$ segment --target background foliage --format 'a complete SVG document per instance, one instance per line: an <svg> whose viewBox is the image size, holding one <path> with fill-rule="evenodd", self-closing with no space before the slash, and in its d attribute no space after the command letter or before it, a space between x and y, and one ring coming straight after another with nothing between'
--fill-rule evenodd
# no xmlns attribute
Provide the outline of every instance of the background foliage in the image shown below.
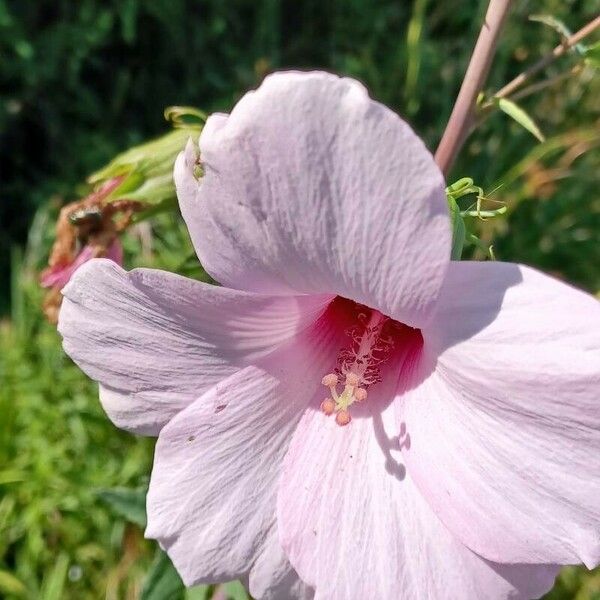
<svg viewBox="0 0 600 600"><path fill-rule="evenodd" d="M257 84L267 71L287 67L321 67L363 79L374 96L404 114L433 150L449 115L487 2L439 0L299 0L295 2L235 0L78 0L0 0L0 314L5 315L0 328L0 597L53 599L138 598L155 549L142 539L139 526L130 524L102 499L101 490L118 486L143 487L150 469L152 442L121 434L107 422L97 402L94 386L63 356L55 329L41 320L36 275L46 257L59 204L83 193L83 178L125 148L166 130L162 110L169 104L192 104L208 111L227 110L246 89ZM594 293L600 291L600 196L600 146L599 77L589 68L521 102L549 139L542 144L503 114L493 114L473 133L449 180L469 175L488 192L500 186L492 197L508 204L507 217L479 224L482 239L494 243L497 257L536 265ZM515 5L489 79L489 91L497 89L560 40L554 30L526 18L533 13L553 14L574 31L600 12L599 0L520 0ZM127 265L150 264L181 271L190 270L191 247L176 215L163 215L151 224L152 249L137 234L126 237ZM600 577L568 569L550 598L600 599ZM548 77L567 71L577 58L571 54L547 69Z"/></svg>

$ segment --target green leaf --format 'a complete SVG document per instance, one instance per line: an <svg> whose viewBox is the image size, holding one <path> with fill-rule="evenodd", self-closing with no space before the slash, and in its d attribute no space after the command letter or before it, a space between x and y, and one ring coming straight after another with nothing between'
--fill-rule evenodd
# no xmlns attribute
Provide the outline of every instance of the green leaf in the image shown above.
<svg viewBox="0 0 600 600"><path fill-rule="evenodd" d="M127 44L131 44L135 41L136 35L137 15L139 9L137 0L122 0L119 11L119 15L121 22L121 32L123 39Z"/></svg>
<svg viewBox="0 0 600 600"><path fill-rule="evenodd" d="M570 37L572 34L569 28L561 21L555 17L551 15L539 14L529 15L529 20L534 22L538 22L543 24L555 30L561 37L566 38Z"/></svg>
<svg viewBox="0 0 600 600"><path fill-rule="evenodd" d="M24 473L17 470L11 469L0 471L0 485L21 482L27 480L27 475Z"/></svg>
<svg viewBox="0 0 600 600"><path fill-rule="evenodd" d="M143 529L146 525L146 510L145 506L146 496L146 489L115 488L114 489L102 490L98 492L98 496L109 505L113 512L129 521L138 525Z"/></svg>
<svg viewBox="0 0 600 600"><path fill-rule="evenodd" d="M185 600L186 596L185 591L185 587L180 577L168 556L162 551L158 551L153 564L149 572L146 577L141 594L140 600Z"/></svg>
<svg viewBox="0 0 600 600"><path fill-rule="evenodd" d="M197 586L192 588L188 588L185 592L185 600L210 600L214 587L210 585L203 585L201 586Z"/></svg>
<svg viewBox="0 0 600 600"><path fill-rule="evenodd" d="M235 581L224 584L222 587L230 600L249 600L249 597L245 589L239 581Z"/></svg>
<svg viewBox="0 0 600 600"><path fill-rule="evenodd" d="M462 253L466 235L466 229L460 209L458 205L452 196L448 196L448 204L450 213L452 228L452 237L451 260L460 260Z"/></svg>
<svg viewBox="0 0 600 600"><path fill-rule="evenodd" d="M67 554L61 553L56 560L54 566L44 579L40 596L40 600L62 600L64 597L64 591L69 564L69 560Z"/></svg>
<svg viewBox="0 0 600 600"><path fill-rule="evenodd" d="M571 30L560 20L552 15L536 14L529 17L529 21L539 22L551 28L559 34L563 42L572 36ZM573 49L580 54L584 54L585 50L585 46L582 44L574 44Z"/></svg>
<svg viewBox="0 0 600 600"><path fill-rule="evenodd" d="M6 595L25 596L27 591L26 587L22 582L9 572L0 569L0 596Z"/></svg>
<svg viewBox="0 0 600 600"><path fill-rule="evenodd" d="M600 42L596 43L586 47L584 52L585 62L591 66L596 68L600 68Z"/></svg>
<svg viewBox="0 0 600 600"><path fill-rule="evenodd" d="M513 119L541 142L545 141L545 137L533 119L519 106L511 100L504 98L493 98L493 101L498 107L502 111Z"/></svg>

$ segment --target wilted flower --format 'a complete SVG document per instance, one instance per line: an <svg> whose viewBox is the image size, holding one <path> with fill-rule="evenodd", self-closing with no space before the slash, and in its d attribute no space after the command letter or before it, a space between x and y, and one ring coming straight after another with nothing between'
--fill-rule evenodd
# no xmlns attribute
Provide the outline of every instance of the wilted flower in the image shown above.
<svg viewBox="0 0 600 600"><path fill-rule="evenodd" d="M96 190L81 200L68 204L61 209L56 227L56 238L48 262L48 266L40 275L40 285L50 289L44 300L44 313L51 322L56 322L62 298L61 291L76 270L83 264L93 258L105 257L121 265L123 257L122 247L117 235L121 231L129 224L133 213L142 206L139 202L129 201L107 202L110 195L118 188L122 181L122 177L116 177L104 183ZM115 223L114 217L121 212L121 219Z"/></svg>
<svg viewBox="0 0 600 600"><path fill-rule="evenodd" d="M173 163L182 146L191 134L198 132L204 119L202 112L190 107L169 107L165 112L165 117L176 127L166 134L143 144L130 148L116 156L111 162L88 178L88 183L94 187L94 191L83 199L62 207L56 226L56 238L49 260L49 264L40 277L41 286L49 288L44 301L44 313L51 322L56 322L62 298L61 291L77 268L92 258L106 257L122 265L122 248L118 235L131 224L133 213L151 207L153 214L170 209L176 201L173 188L172 173Z"/></svg>
<svg viewBox="0 0 600 600"><path fill-rule="evenodd" d="M551 586L559 564L582 562L593 567L600 557L600 412L597 401L600 366L600 311L594 298L524 266L503 263L450 262L451 235L442 176L423 144L400 118L370 98L359 83L321 73L285 73L269 76L257 91L247 94L229 115L213 115L200 138L202 180L196 178L199 159L191 143L177 161L175 176L181 208L202 264L223 288L152 270L125 271L109 261L92 261L80 269L67 287L59 324L67 353L100 385L100 398L110 418L123 429L159 436L148 498L148 536L160 540L187 584L243 578L256 598L314 597L324 599L485 599L537 597Z"/></svg>

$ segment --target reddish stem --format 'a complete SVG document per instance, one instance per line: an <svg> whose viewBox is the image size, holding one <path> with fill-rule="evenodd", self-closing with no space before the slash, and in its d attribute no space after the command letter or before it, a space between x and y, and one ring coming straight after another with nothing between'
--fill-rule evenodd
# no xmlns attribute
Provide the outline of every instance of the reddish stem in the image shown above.
<svg viewBox="0 0 600 600"><path fill-rule="evenodd" d="M483 25L481 30L451 115L435 155L435 159L442 172L447 175L468 133L473 116L477 97L483 85L488 74L501 30L513 0L490 0Z"/></svg>
<svg viewBox="0 0 600 600"><path fill-rule="evenodd" d="M508 96L534 75L558 58L594 31L600 27L600 15L587 24L574 34L557 46L550 52L519 75L494 94L495 97L502 98Z"/></svg>

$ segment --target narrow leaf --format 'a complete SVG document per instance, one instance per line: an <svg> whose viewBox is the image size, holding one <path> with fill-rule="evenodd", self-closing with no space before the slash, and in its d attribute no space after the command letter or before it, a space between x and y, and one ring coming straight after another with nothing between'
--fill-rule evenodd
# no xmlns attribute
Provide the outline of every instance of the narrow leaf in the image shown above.
<svg viewBox="0 0 600 600"><path fill-rule="evenodd" d="M168 556L163 551L159 551L149 572L146 577L141 594L140 600L185 600L186 596L185 591L185 586Z"/></svg>
<svg viewBox="0 0 600 600"><path fill-rule="evenodd" d="M498 107L502 111L513 119L541 142L545 141L545 137L535 122L527 113L527 112L511 100L504 98L494 98L494 102Z"/></svg>
<svg viewBox="0 0 600 600"><path fill-rule="evenodd" d="M208 585L203 585L189 588L185 591L185 600L209 600L211 599L214 586Z"/></svg>
<svg viewBox="0 0 600 600"><path fill-rule="evenodd" d="M64 591L69 564L69 560L67 555L61 552L58 556L51 571L47 574L44 580L40 597L40 600L62 600L64 597Z"/></svg>
<svg viewBox="0 0 600 600"><path fill-rule="evenodd" d="M26 474L20 471L11 469L0 471L0 484L7 484L20 482L28 480Z"/></svg>
<svg viewBox="0 0 600 600"><path fill-rule="evenodd" d="M146 526L146 510L145 505L146 489L115 488L99 491L98 495L112 510L116 514L124 518L128 521L136 524L143 528Z"/></svg>
<svg viewBox="0 0 600 600"><path fill-rule="evenodd" d="M600 68L600 42L596 43L586 47L584 52L585 62L591 66L596 68Z"/></svg>
<svg viewBox="0 0 600 600"><path fill-rule="evenodd" d="M529 20L535 22L539 22L551 28L557 32L561 37L565 38L569 38L572 34L570 30L562 21L551 15L539 14L529 15Z"/></svg>
<svg viewBox="0 0 600 600"><path fill-rule="evenodd" d="M249 597L245 589L239 581L233 581L223 585L224 590L229 600L249 600Z"/></svg>
<svg viewBox="0 0 600 600"><path fill-rule="evenodd" d="M539 22L549 27L558 33L563 42L572 36L572 32L565 24L565 23L554 16L542 14L535 15L531 15L529 18L530 21ZM583 54L585 50L585 46L582 44L576 44L572 47L578 54Z"/></svg>
<svg viewBox="0 0 600 600"><path fill-rule="evenodd" d="M27 589L23 583L13 575L7 571L3 570L0 570L0 597L8 596L10 595L22 597L26 596L27 592Z"/></svg>

